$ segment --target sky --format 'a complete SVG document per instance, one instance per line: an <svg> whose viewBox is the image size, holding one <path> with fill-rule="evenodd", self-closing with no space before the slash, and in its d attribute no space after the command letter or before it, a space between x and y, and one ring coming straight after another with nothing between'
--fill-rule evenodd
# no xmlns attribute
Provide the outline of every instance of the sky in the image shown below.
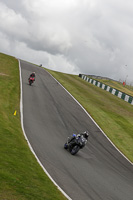
<svg viewBox="0 0 133 200"><path fill-rule="evenodd" d="M71 74L83 74L103 76L116 80L125 81L129 84L133 85L133 0L53 0L0 0L0 52L40 65L40 64L49 69Z"/></svg>

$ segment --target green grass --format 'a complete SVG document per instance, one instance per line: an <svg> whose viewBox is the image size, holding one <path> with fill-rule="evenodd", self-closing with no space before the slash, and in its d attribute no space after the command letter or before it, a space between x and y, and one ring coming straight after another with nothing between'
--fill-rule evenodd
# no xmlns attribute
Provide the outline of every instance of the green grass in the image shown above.
<svg viewBox="0 0 133 200"><path fill-rule="evenodd" d="M39 165L31 152L23 135L20 122L20 115L19 111L20 95L19 73L18 62L15 58L0 53L0 199L5 200L45 200L43 199L50 200L64 200L66 199L57 188L50 180ZM14 116L15 109L17 112L16 116Z"/></svg>
<svg viewBox="0 0 133 200"><path fill-rule="evenodd" d="M77 100L78 100L92 117L112 141L120 150L124 154L133 162L133 107L132 105L113 95L108 92L97 87L87 82L75 75L71 75L58 72L46 69L72 94ZM115 88L117 85L117 81L115 85L115 82L114 84Z"/></svg>

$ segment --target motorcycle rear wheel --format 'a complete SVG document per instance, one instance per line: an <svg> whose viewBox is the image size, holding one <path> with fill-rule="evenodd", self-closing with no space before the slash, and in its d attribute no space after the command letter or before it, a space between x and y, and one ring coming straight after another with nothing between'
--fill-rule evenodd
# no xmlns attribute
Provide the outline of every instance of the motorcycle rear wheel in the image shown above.
<svg viewBox="0 0 133 200"><path fill-rule="evenodd" d="M79 151L80 148L77 144L76 147L75 145L71 151L71 154L74 155Z"/></svg>

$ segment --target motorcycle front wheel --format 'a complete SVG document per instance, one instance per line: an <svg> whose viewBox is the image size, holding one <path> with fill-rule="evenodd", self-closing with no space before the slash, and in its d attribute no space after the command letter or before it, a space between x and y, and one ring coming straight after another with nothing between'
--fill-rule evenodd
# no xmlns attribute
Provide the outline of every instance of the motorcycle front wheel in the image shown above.
<svg viewBox="0 0 133 200"><path fill-rule="evenodd" d="M68 144L66 142L64 145L64 149L68 149Z"/></svg>
<svg viewBox="0 0 133 200"><path fill-rule="evenodd" d="M30 87L32 83L32 80L30 80L29 83Z"/></svg>

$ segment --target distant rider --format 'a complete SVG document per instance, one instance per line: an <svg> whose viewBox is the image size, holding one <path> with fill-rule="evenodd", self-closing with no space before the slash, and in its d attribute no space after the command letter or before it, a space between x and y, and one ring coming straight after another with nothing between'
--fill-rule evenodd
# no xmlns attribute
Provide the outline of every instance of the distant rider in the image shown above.
<svg viewBox="0 0 133 200"><path fill-rule="evenodd" d="M32 72L30 75L30 77L34 77L35 79L35 72Z"/></svg>
<svg viewBox="0 0 133 200"><path fill-rule="evenodd" d="M34 78L34 82L35 80L35 72L32 72L29 77L29 78L32 77Z"/></svg>

